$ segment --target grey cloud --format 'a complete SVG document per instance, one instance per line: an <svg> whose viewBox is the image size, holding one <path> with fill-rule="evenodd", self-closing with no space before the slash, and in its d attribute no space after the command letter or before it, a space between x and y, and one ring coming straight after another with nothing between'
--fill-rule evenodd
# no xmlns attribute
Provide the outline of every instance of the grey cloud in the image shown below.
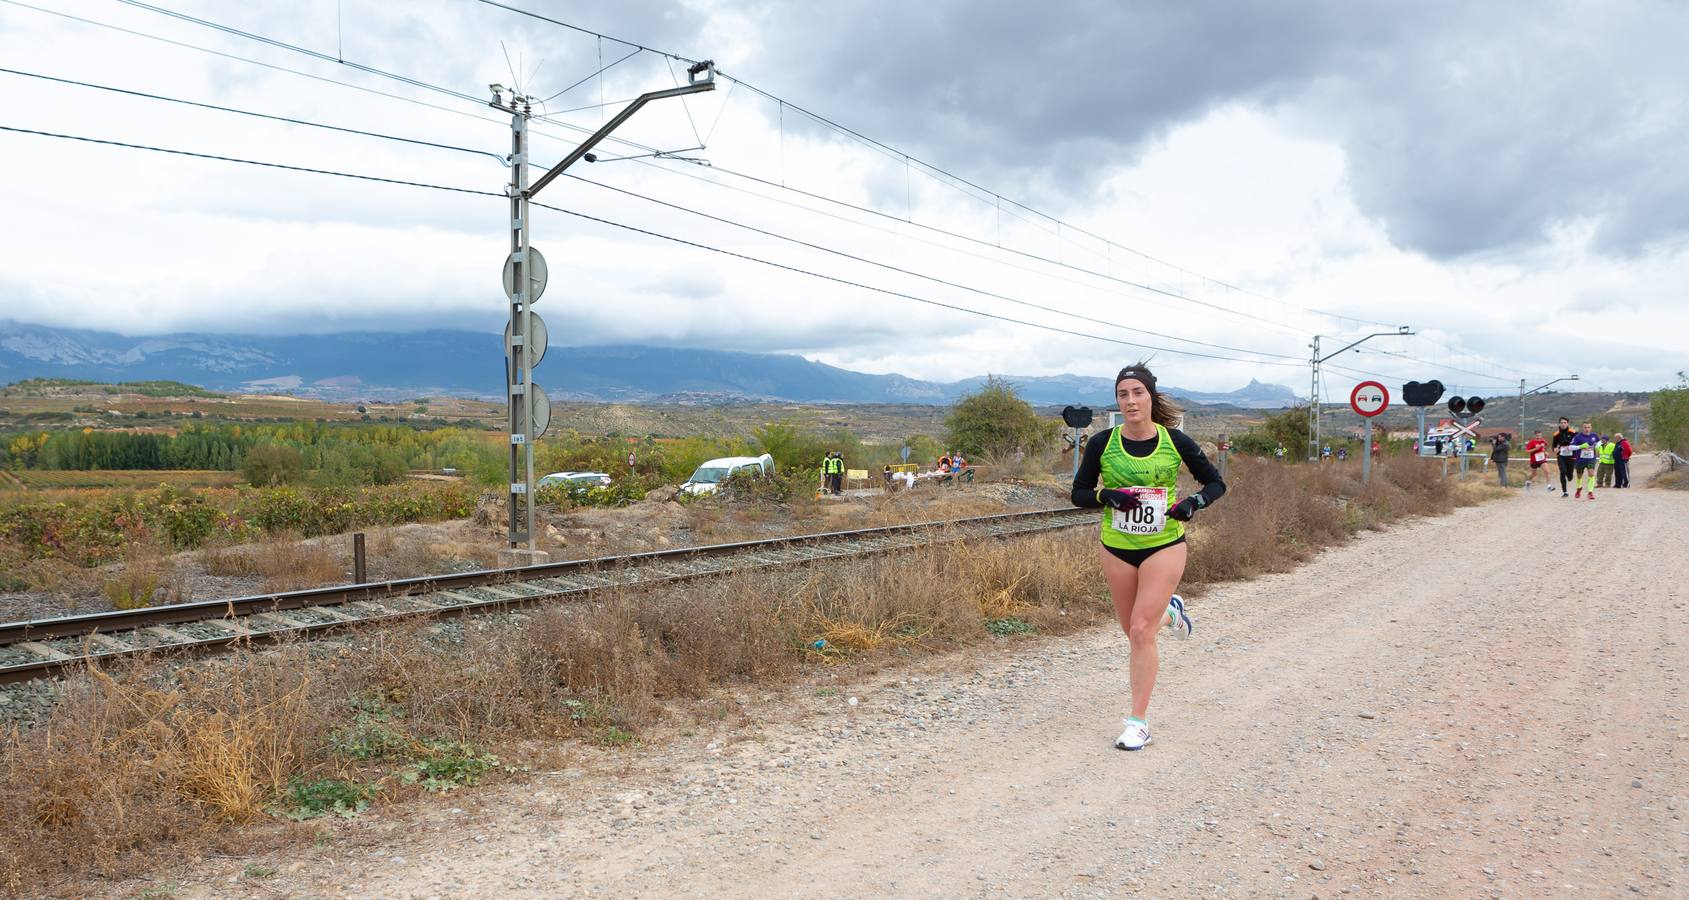
<svg viewBox="0 0 1689 900"><path fill-rule="evenodd" d="M1225 103L1242 102L1279 109L1311 132L1338 139L1348 152L1356 194L1365 211L1382 219L1397 244L1443 259L1510 250L1538 242L1559 224L1593 220L1602 250L1630 254L1689 232L1689 171L1677 163L1689 126L1680 91L1689 69L1680 45L1689 9L1660 3L1585 4L1201 3L1131 5L1092 0L1033 5L938 0L917 5L770 3L762 13L767 54L732 68L775 93L1009 193L1058 204L1093 189L1080 175L1113 158L1128 159L1160 135Z"/></svg>

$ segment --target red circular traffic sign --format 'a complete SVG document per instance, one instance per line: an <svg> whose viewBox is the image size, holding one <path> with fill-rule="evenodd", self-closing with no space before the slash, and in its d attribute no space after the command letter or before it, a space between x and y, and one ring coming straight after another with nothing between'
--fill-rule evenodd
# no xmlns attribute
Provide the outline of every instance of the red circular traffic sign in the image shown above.
<svg viewBox="0 0 1689 900"><path fill-rule="evenodd" d="M1367 381L1356 385L1351 394L1350 403L1353 410L1362 417L1372 417L1380 414L1387 409L1389 402L1389 393L1384 385L1375 381Z"/></svg>

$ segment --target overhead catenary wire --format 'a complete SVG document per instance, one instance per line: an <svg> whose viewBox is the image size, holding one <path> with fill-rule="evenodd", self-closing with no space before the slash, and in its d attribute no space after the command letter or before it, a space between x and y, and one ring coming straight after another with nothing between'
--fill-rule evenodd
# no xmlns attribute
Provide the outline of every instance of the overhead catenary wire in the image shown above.
<svg viewBox="0 0 1689 900"><path fill-rule="evenodd" d="M534 202L535 206L612 227L789 272L846 286L979 317L1089 340L1178 355L1258 365L1299 367L1300 363L1238 358L1124 340L1025 320L855 281L623 223L577 211ZM244 158L3 125L1 131L238 164L464 194L505 199L505 194L490 191Z"/></svg>
<svg viewBox="0 0 1689 900"><path fill-rule="evenodd" d="M1526 377L1544 377L1549 378L1556 377L1556 373L1534 370L1523 369L1505 365L1470 351L1460 350L1424 335L1417 335L1416 337L1453 354L1457 357L1467 357L1494 368L1512 372Z"/></svg>
<svg viewBox="0 0 1689 900"><path fill-rule="evenodd" d="M1025 250L1001 245L969 235L917 221L910 221L889 213L775 182L711 163L709 170L867 214L892 222L963 241L1044 264L1074 271L1179 301L1190 303L1222 313L1249 320L1304 337L1308 331L1289 327L1278 321L1189 296L1180 291L1175 291L1055 259ZM653 163L645 163L660 170L731 190L743 190L726 184L691 173ZM773 202L783 202L752 192L756 196L763 196ZM798 209L809 209L798 204Z"/></svg>
<svg viewBox="0 0 1689 900"><path fill-rule="evenodd" d="M577 211L535 202L531 205L613 227L819 279L933 306L1076 337L1136 348L1193 357L1261 365L1283 366L1298 368L1304 363L1244 359L1134 342L1027 321L854 281L801 268L606 219Z"/></svg>
<svg viewBox="0 0 1689 900"><path fill-rule="evenodd" d="M583 177L566 173L565 177L606 190L765 236L889 271L1006 302L1103 326L1209 348L1295 361L1298 366L1303 364L1300 357L1198 340L1120 324L1028 301L997 292L930 275L733 220Z"/></svg>
<svg viewBox="0 0 1689 900"><path fill-rule="evenodd" d="M1289 327L1278 321L1189 296L1185 293L1134 281L1011 247L1004 247L967 235L908 220L878 210L780 184L720 166L712 166L716 171L783 190L789 190L799 194L859 211L946 235L1050 265L1059 266L1173 299L1191 303L1223 313L1247 319L1295 334L1306 333ZM441 92L452 97L471 100L480 105L480 101L466 94L430 84L421 80L359 64L349 63L321 53L239 29L143 3L138 0L119 0L124 3L234 35L243 37L317 58L324 59L409 84ZM19 0L0 0L15 5L119 31L262 66L330 83L338 84L377 95L384 96L489 122L499 122L500 120L376 90L231 54L87 19L32 6ZM666 152L643 144L612 136L607 139L644 151L639 156L660 157ZM678 59L690 60L683 55L666 53L635 43L604 35L608 39L642 50L649 50ZM543 120L584 134L591 133L590 129L546 116L539 116ZM1179 271L1245 293L1252 292L1183 270ZM1165 265L1160 261L1123 246L1125 250ZM567 23L562 23L543 16L533 15L537 18L567 27ZM538 129L531 129L531 133L539 136L556 138ZM491 4L527 15L529 13L501 4ZM1315 310L1305 310L1320 315L1335 315ZM699 179L707 183L722 184L708 179ZM658 165L660 171L674 171ZM576 29L592 34L598 33ZM649 166L655 163L641 163Z"/></svg>
<svg viewBox="0 0 1689 900"><path fill-rule="evenodd" d="M602 75L610 69L644 51L637 49L607 65L602 66L594 72L582 78L538 102L546 103L571 91L594 78Z"/></svg>
<svg viewBox="0 0 1689 900"><path fill-rule="evenodd" d="M1506 384L1514 384L1518 380L1502 378L1485 373L1450 365L1412 357L1404 353L1372 348L1363 349L1357 348L1356 352L1367 353L1389 356L1438 369L1457 372Z"/></svg>
<svg viewBox="0 0 1689 900"><path fill-rule="evenodd" d="M493 197L503 197L503 194L488 191L378 176L258 160L112 140L4 125L0 125L1 131L82 142L92 144L156 152L166 154L313 174L336 176L366 181Z"/></svg>
<svg viewBox="0 0 1689 900"><path fill-rule="evenodd" d="M583 177L570 174L571 179L606 190L786 242L945 286L1101 326L1209 348L1279 359L1298 359L1293 356L1193 339L1121 324L1039 304L886 263L726 218ZM113 87L0 67L0 72L47 80L53 82L239 115L256 117L309 127L325 128L364 136L489 156L502 163L504 159L496 154L458 146L417 140L396 135L342 128L290 117L279 117L237 108L196 102L168 96Z"/></svg>
<svg viewBox="0 0 1689 900"><path fill-rule="evenodd" d="M1050 222L1108 245L1131 253L1180 273L1265 301L1334 319L1394 328L1401 323L1387 323L1300 305L1202 274L1127 246L1010 198L939 166L859 132L719 68L718 76L742 84L749 90L784 109L788 107L826 127L863 143L892 159L920 167L929 176L971 189L983 200L989 198L1009 204ZM477 0L481 3L588 35L650 50L671 58L696 62L685 55L612 36L565 21L494 0Z"/></svg>
<svg viewBox="0 0 1689 900"><path fill-rule="evenodd" d="M418 79L365 64L343 59L263 35L160 7L137 0L116 0L121 3L235 36L339 65L469 102L479 107L487 104L485 99ZM660 153L660 149L612 135L604 139L651 153ZM560 121L553 121L557 125L590 135L594 130ZM3 0L16 5L36 9L16 0Z"/></svg>
<svg viewBox="0 0 1689 900"><path fill-rule="evenodd" d="M222 112L360 136L376 138L439 149L487 156L502 164L507 164L506 158L494 152L418 139L374 132L247 110L105 85L8 68L0 66L0 73L32 78L73 86Z"/></svg>
<svg viewBox="0 0 1689 900"><path fill-rule="evenodd" d="M502 126L507 125L505 121L494 117L444 106L435 103L284 66L112 24L32 5L21 0L0 0L6 4L137 37L327 84L335 85L363 93ZM591 129L556 120L546 119L554 124L585 134L591 134ZM533 127L530 131L535 136L567 142L566 138ZM655 151L644 145L611 136L610 140L643 150ZM569 110L561 110L553 115L593 108L593 104ZM628 101L609 101L614 104Z"/></svg>
<svg viewBox="0 0 1689 900"><path fill-rule="evenodd" d="M397 73L389 72L359 63L351 62L290 44L260 35L190 16L177 13L135 0L119 0L134 7L168 15L231 34L258 41L294 52L303 53L321 59L334 62L339 65L345 65L358 70L397 80L404 83L432 90L436 90L458 99L465 99L480 105L481 101L473 96L434 85ZM110 28L148 38L219 55L282 71L286 71L323 81L342 85L374 94L417 104L458 114L469 115L460 111L422 102L415 99L373 90L334 79L323 78L312 74L289 69L268 64L230 54L169 40L169 39L130 30L111 25L84 19L50 10L42 10L38 7L33 7L23 3L18 3L14 0L4 0L15 5L57 15L63 15L68 18L94 25ZM1108 246L1117 247L1146 259L1168 267L1184 275L1188 275L1194 278L1200 279L1204 282L1223 287L1229 290L1235 290L1241 293L1277 303L1283 303L1294 308L1300 309L1307 313L1354 321L1368 321L1354 317L1308 307L1301 307L1295 304L1288 304L1275 298L1269 297L1241 287L1208 277L1176 265L1155 258L1141 252L1093 234L1083 229L1068 227L1077 233L1084 234L1102 242ZM1116 278L1110 274L1097 272L1067 263L1063 260L1052 260L1033 254L1022 254L1043 263L1071 269L1091 275L1115 281L1140 290L1149 290L1172 298L1200 303L1213 309L1235 315L1241 315L1280 327L1266 319L1251 316L1238 310L1233 310L1223 306L1207 303L1185 296L1182 290L1177 292L1167 290L1148 285L1138 284L1125 279ZM239 111L224 107L219 107L209 104L197 104L207 108L241 112L245 114L252 114L262 118L272 118L282 121L291 121L296 124L306 124L356 134L364 134L377 137L384 137L432 146L462 150L468 152L494 156L496 158L501 158L494 154L469 148L462 148L411 139L400 138L396 136L383 135L367 132L361 132L355 129L342 129L335 126L330 126L319 123L308 123L298 120L290 120L285 117L276 117ZM838 128L842 132L855 133L809 111L787 101L776 98L772 95L762 91L738 78L728 75L724 75L730 82L735 89L739 83L747 83L747 88L767 97L778 100L783 105L793 105L799 112L812 117L831 127ZM860 135L854 135L859 138L877 144L886 152L897 154L898 158L905 160L906 164L910 162L918 163L925 168L933 168L934 177L941 175L948 177L957 178L953 174L937 168L899 151ZM1030 212L1049 219L1057 224L1058 229L1066 225L1061 220L1046 216L1038 211L1002 197L994 192L987 192L989 196L1001 201L1006 200L1013 206L1017 206ZM601 35L611 40L620 42L636 48L634 52L622 58L628 58L644 50L650 50L654 52L663 52L632 42L627 42L620 39ZM764 184L784 190L793 190L782 185L775 185L771 182L725 169L721 169L725 174L751 178ZM905 221L894 216L864 207L856 207L847 203L846 205L862 211L889 218L895 221ZM992 246L989 242L952 232L944 232L950 236ZM1465 372L1487 378L1495 378L1492 376L1453 366L1444 366L1452 370ZM658 151L653 148L646 148L628 141L611 138L621 143L650 150L652 154L660 154L664 151ZM563 122L556 122L562 126L584 133L589 130ZM835 199L816 194L807 195L832 203L842 202ZM699 179L707 182L716 184L736 190L730 186L708 179ZM472 116L485 121L497 122L498 120L482 116ZM682 59L689 59L679 54L664 54L673 58ZM1189 342L1190 339L1176 338L1167 335L1168 339ZM986 190L965 181L965 179L961 179L962 182L980 190ZM300 167L290 167L302 171L317 171ZM491 4L509 9L515 9L502 4ZM662 166L654 166L661 170L674 171ZM1439 365L1421 360L1414 360L1431 365ZM1410 360L1415 359L1401 354L1396 354ZM594 107L590 105L577 109L589 109ZM410 183L397 180L391 180L395 183ZM148 96L135 92L129 92L139 96ZM775 202L785 202L772 198L767 198ZM1527 370L1511 369L1511 371L1523 372ZM1240 352L1258 353L1263 351L1245 351ZM714 123L712 123L711 134L714 130ZM1068 314L1058 310L1058 314ZM66 80L60 79L69 83L77 83ZM694 130L696 132L696 123L693 124ZM183 101L192 105L192 101ZM732 97L731 88L728 96ZM814 212L825 215L818 210ZM799 205L795 208L806 208ZM719 121L719 111L716 119ZM1154 332L1147 332L1151 334L1158 334ZM381 180L372 177L372 180ZM934 229L943 232L943 229ZM95 87L103 87L96 85L91 85ZM918 227L931 227L922 225ZM606 104L597 105L601 107ZM1204 342L1193 342L1199 344ZM559 22L558 24L567 25ZM589 79L594 76L588 76Z"/></svg>

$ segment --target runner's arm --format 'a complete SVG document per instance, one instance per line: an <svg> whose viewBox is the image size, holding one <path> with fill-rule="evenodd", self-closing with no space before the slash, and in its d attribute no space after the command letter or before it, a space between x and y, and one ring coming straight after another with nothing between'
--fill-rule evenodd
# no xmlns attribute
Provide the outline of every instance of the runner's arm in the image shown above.
<svg viewBox="0 0 1689 900"><path fill-rule="evenodd" d="M1113 430L1109 429L1092 436L1085 446L1083 456L1072 485L1071 500L1074 506L1087 509L1098 509L1104 506L1098 495L1098 491L1101 473L1101 459Z"/></svg>
<svg viewBox="0 0 1689 900"><path fill-rule="evenodd" d="M1194 439L1177 429L1169 429L1174 445L1186 467L1202 487L1194 496L1199 497L1198 504L1199 508L1205 507L1217 500L1226 492L1226 486L1218 470L1208 458Z"/></svg>

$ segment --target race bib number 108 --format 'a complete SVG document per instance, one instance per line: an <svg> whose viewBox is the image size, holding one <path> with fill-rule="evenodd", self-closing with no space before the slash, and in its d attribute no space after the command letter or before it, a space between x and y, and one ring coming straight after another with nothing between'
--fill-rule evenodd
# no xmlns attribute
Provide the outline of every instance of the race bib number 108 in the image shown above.
<svg viewBox="0 0 1689 900"><path fill-rule="evenodd" d="M1167 488L1147 488L1139 487L1125 489L1137 495L1140 505L1133 510L1114 510L1112 514L1112 526L1116 532L1131 534L1159 534L1166 528Z"/></svg>

